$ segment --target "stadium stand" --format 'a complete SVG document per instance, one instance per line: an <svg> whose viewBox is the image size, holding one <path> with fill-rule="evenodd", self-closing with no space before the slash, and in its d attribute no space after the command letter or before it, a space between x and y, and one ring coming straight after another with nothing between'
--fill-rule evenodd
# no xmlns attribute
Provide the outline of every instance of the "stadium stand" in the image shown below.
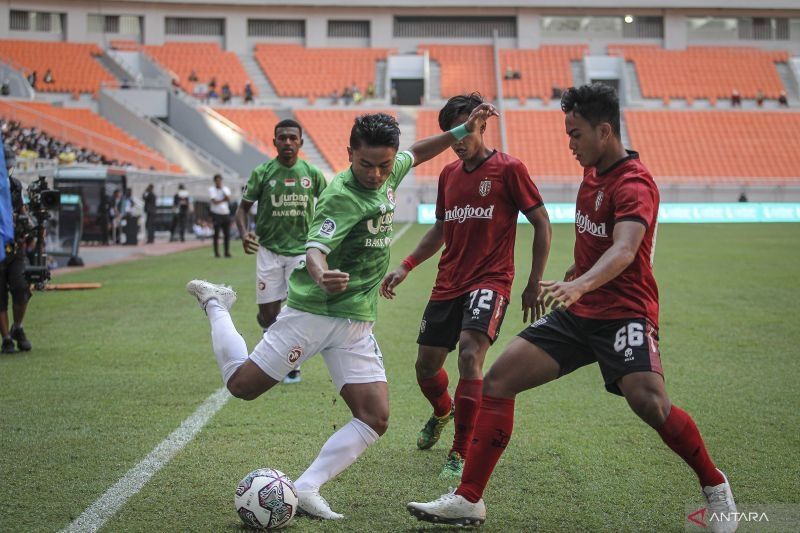
<svg viewBox="0 0 800 533"><path fill-rule="evenodd" d="M574 85L571 67L571 62L581 60L587 49L583 44L573 46L543 46L536 50L514 49L500 49L501 76L505 77L505 73L510 70L520 73L519 79L503 79L503 92L504 98L541 98L546 104L551 99L552 89L556 87L563 89Z"/></svg>
<svg viewBox="0 0 800 533"><path fill-rule="evenodd" d="M357 109L341 110L314 110L304 109L294 111L295 117L302 124L307 135L310 136L317 148L336 174L348 168L350 164L348 158L347 147L349 143L349 133L353 122L356 117L365 112ZM376 109L369 109L370 113L384 112L396 117L396 112Z"/></svg>
<svg viewBox="0 0 800 533"><path fill-rule="evenodd" d="M577 182L582 174L581 168L573 158L568 148L568 139L564 132L564 117L562 111L510 111L505 113L507 133L509 141L509 153L518 158L527 166L531 175L537 183ZM417 183L435 182L444 166L456 159L455 154L449 150L430 161L422 164L416 168ZM441 132L438 126L438 111L427 110L419 112L416 131L418 139ZM490 119L485 135L485 143L490 147L501 149L499 125L495 119Z"/></svg>
<svg viewBox="0 0 800 533"><path fill-rule="evenodd" d="M179 86L188 93L192 94L196 83L188 80L193 70L197 76L199 83L208 84L213 77L216 81L216 93L220 94L222 84L229 83L233 96L239 96L243 95L245 85L250 82L254 93L257 94L257 88L250 79L236 54L232 52L224 52L217 43L169 42L161 46L146 46L142 47L145 53L167 69L177 77Z"/></svg>
<svg viewBox="0 0 800 533"><path fill-rule="evenodd" d="M431 60L436 61L441 66L441 93L443 98L448 98L455 95L477 91L490 100L494 100L496 96L494 69L493 49L491 45L419 45L419 51L427 50Z"/></svg>
<svg viewBox="0 0 800 533"><path fill-rule="evenodd" d="M683 51L665 50L655 45L638 45L634 46L614 45L608 48L610 55L620 55L635 65L643 97L648 98L669 99L680 98L690 100L703 98L715 101L719 99L729 99L733 90L738 90L742 98L754 99L760 88L767 98L777 98L784 87L774 63L788 61L788 53L784 51L773 51L742 47L708 47L700 46L690 47Z"/></svg>
<svg viewBox="0 0 800 533"><path fill-rule="evenodd" d="M659 183L725 183L729 182L764 185L772 183L800 183L797 170L800 166L800 152L797 148L797 141L800 137L800 113L773 111L706 111L626 110L625 117L631 146L640 152L643 161L649 168Z"/></svg>
<svg viewBox="0 0 800 533"><path fill-rule="evenodd" d="M114 76L104 68L94 57L102 54L102 50L95 44L17 40L0 40L0 59L7 59L25 69L25 75L35 71L37 75L35 90L45 92L84 93L96 93L104 85L116 87L119 83ZM53 83L44 83L44 74L48 69L52 72Z"/></svg>
<svg viewBox="0 0 800 533"><path fill-rule="evenodd" d="M115 160L121 164L128 163L138 168L183 173L183 169L171 163L160 154L143 144L100 116L87 109L63 108L44 103L25 102L2 99L0 103L0 114L5 120L16 121L29 128L36 128L45 132L51 137L71 144L77 148L83 147L102 155L109 160Z"/></svg>
<svg viewBox="0 0 800 533"><path fill-rule="evenodd" d="M329 97L335 90L340 95L345 87L351 87L354 83L363 94L370 83L375 84L376 62L387 58L389 50L378 48L341 48L307 49L299 45L282 45L256 44L254 52L255 58L279 96L284 97Z"/></svg>
<svg viewBox="0 0 800 533"><path fill-rule="evenodd" d="M247 138L271 157L276 157L276 151L272 142L274 135L274 127L281 120L273 110L268 108L214 108L214 111L218 113L237 126L247 134ZM298 157L307 158L301 149Z"/></svg>

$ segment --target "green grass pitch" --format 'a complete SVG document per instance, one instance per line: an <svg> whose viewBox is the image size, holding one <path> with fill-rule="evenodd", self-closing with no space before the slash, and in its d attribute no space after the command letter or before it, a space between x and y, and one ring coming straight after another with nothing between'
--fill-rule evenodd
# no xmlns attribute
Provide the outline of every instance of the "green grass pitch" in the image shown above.
<svg viewBox="0 0 800 533"><path fill-rule="evenodd" d="M54 531L66 526L169 434L222 384L211 350L208 323L183 285L194 276L232 284L240 293L232 315L250 348L259 340L254 299L254 259L236 248L235 260L214 260L206 249L81 272L58 278L59 282L102 281L102 290L35 294L25 328L35 347L31 353L0 356L0 531ZM661 294L661 347L670 398L694 416L713 458L729 477L739 505L780 503L800 505L800 348L797 310L800 299L800 226L765 225L664 225L659 228L655 267ZM517 398L515 434L486 491L488 531L684 531L685 506L703 501L694 475L620 399L605 392L598 368L590 367ZM302 385L278 387L251 403L231 399L198 435L106 524L103 531L238 531L241 524L233 508L233 492L240 478L257 467L276 467L295 479L312 460L327 437L351 417L334 390L320 357L304 365ZM436 528L414 520L405 510L406 501L433 499L449 488L436 478L453 431L450 425L435 448L422 453L415 448L416 434L430 413L413 377L418 323L435 275L435 260L415 269L393 302L382 301L376 329L390 381L391 418L389 432L352 467L323 488L323 494L347 519L333 524L296 517L289 531L413 531ZM517 239L517 282L501 336L487 358L487 367L522 326L518 297L529 270L531 228L521 225ZM571 261L572 227L556 226L547 277L559 277ZM427 227L415 226L394 245L392 266L411 250ZM446 365L453 389L458 376L453 354Z"/></svg>

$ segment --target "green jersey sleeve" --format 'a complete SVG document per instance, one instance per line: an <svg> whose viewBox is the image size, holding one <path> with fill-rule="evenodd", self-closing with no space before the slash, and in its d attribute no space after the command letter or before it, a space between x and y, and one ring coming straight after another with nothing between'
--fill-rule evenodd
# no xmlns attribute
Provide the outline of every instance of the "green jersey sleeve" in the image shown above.
<svg viewBox="0 0 800 533"><path fill-rule="evenodd" d="M246 185L246 188L242 196L243 200L251 202L257 202L261 195L261 189L263 185L263 181L261 178L260 166L252 171L249 179Z"/></svg>
<svg viewBox="0 0 800 533"><path fill-rule="evenodd" d="M312 167L313 169L312 178L314 182L314 196L319 198L321 194L325 189L327 187L327 183L323 174L318 168Z"/></svg>
<svg viewBox="0 0 800 533"><path fill-rule="evenodd" d="M414 156L410 151L405 150L397 153L392 171L390 177L392 187L397 188L404 178L410 171L413 166L415 161Z"/></svg>
<svg viewBox="0 0 800 533"><path fill-rule="evenodd" d="M313 221L309 231L305 248L315 247L323 251L326 255L338 247L353 227L363 220L364 214L361 209L347 196L332 194L322 194L317 204Z"/></svg>

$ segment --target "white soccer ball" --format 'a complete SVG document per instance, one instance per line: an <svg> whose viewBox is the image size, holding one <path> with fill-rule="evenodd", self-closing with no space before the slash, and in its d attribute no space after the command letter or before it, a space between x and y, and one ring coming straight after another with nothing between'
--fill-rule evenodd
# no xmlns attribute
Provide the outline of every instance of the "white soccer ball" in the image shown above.
<svg viewBox="0 0 800 533"><path fill-rule="evenodd" d="M278 529L287 525L295 515L298 505L298 495L293 483L287 476L278 470L266 468L256 470L247 475L239 484L236 490L235 501L235 507L242 521L249 527L259 529Z"/></svg>

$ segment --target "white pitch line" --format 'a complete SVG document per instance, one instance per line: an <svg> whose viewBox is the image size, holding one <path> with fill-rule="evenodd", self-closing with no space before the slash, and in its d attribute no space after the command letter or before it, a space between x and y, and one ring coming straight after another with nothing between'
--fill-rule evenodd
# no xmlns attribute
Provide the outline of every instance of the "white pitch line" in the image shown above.
<svg viewBox="0 0 800 533"><path fill-rule="evenodd" d="M95 532L120 509L129 498L139 492L147 482L187 444L191 441L227 401L232 396L223 386L210 396L174 431L151 451L142 461L132 468L113 486L109 489L61 532Z"/></svg>
<svg viewBox="0 0 800 533"><path fill-rule="evenodd" d="M207 398L201 406L139 463L128 471L115 485L110 488L60 533L96 532L123 506L128 499L140 491L149 480L162 468L187 444L197 435L214 415L218 412L231 396L224 386ZM397 232L390 243L390 246L398 240L412 227L413 223L408 223Z"/></svg>

